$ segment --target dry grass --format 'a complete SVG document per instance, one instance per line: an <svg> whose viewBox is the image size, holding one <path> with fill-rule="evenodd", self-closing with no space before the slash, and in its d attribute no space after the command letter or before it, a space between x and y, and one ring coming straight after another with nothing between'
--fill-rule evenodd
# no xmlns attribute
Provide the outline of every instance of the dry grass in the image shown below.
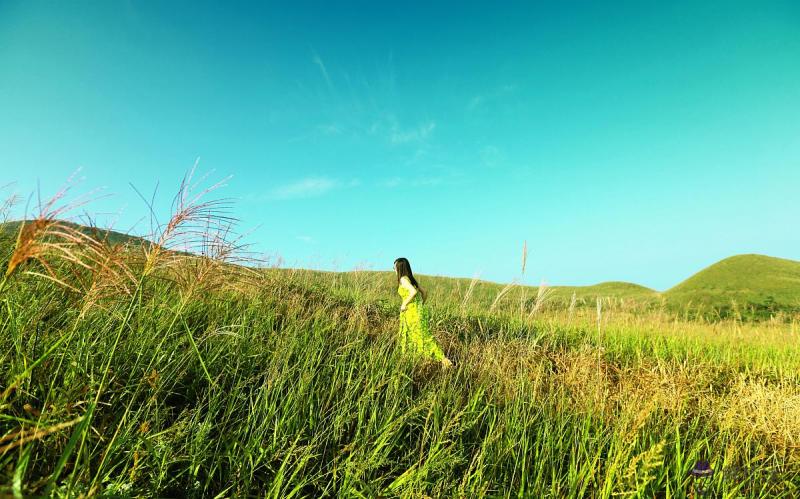
<svg viewBox="0 0 800 499"><path fill-rule="evenodd" d="M477 275L472 279L468 288L460 304L460 308L462 311L466 308L469 301L472 296L475 286L479 280L479 276Z"/></svg>

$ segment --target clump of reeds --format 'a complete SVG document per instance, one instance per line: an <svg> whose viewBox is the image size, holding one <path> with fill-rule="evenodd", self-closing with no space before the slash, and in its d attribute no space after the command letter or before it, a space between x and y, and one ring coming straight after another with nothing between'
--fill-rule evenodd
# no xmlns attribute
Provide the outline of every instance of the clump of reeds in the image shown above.
<svg viewBox="0 0 800 499"><path fill-rule="evenodd" d="M87 202L87 199L79 199L70 203L63 203L64 199L71 187L70 180L50 199L43 202L39 199L38 212L32 219L22 219L10 257L0 285L0 292L4 289L10 278L22 269L28 262L36 262L45 273L32 269L25 270L24 273L49 279L67 288L77 291L75 287L57 276L54 267L57 261L66 262L89 270L90 266L87 260L91 260L92 254L96 249L96 242L91 237L61 220L65 213Z"/></svg>
<svg viewBox="0 0 800 499"><path fill-rule="evenodd" d="M129 249L122 243L112 244L94 239L85 242L85 248L90 250L91 262L85 277L81 277L83 298L82 315L96 305L102 305L108 300L115 301L130 299L134 292L138 278L130 266L129 257Z"/></svg>
<svg viewBox="0 0 800 499"><path fill-rule="evenodd" d="M197 165L196 163L183 178L173 201L171 215L167 223L163 225L157 224L151 228L151 234L143 248L144 259L142 271L143 276L149 276L160 267L167 268L181 261L181 257L188 253L202 253L211 250L221 254L226 251L225 244L219 244L225 237L236 220L230 213L231 204L229 199L200 200L208 194L223 185L226 179L197 192L199 183L205 180L205 176L193 184L193 178Z"/></svg>

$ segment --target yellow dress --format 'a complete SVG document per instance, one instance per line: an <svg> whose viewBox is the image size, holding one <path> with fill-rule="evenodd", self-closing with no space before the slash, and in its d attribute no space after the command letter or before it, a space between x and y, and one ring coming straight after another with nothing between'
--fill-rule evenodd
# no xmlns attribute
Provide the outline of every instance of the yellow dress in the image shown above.
<svg viewBox="0 0 800 499"><path fill-rule="evenodd" d="M428 309L423 303L419 292L408 304L405 311L400 312L399 338L401 352L440 361L445 357L430 330ZM398 285L398 293L404 302L410 292L404 286Z"/></svg>

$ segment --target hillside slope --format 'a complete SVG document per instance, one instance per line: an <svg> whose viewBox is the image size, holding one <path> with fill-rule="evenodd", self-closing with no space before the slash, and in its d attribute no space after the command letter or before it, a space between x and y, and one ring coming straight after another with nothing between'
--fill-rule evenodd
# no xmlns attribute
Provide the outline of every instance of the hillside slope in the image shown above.
<svg viewBox="0 0 800 499"><path fill-rule="evenodd" d="M800 309L800 262L786 259L754 254L746 254L726 258L702 270L664 293L669 303L673 305L682 306L693 304L700 307L723 309L731 309L735 300L738 307L749 307L762 310L779 309Z"/></svg>
<svg viewBox="0 0 800 499"><path fill-rule="evenodd" d="M777 310L800 311L800 262L792 260L753 254L746 254L726 258L704 269L663 293L634 283L611 281L588 286L555 286L548 289L545 301L557 307L568 306L574 293L578 305L594 305L596 298L615 298L647 305L665 299L668 306L674 310L689 311L713 315L729 315L734 309L765 318ZM488 309L507 285L478 279L472 287L472 279L432 275L418 274L423 283L437 298L459 303L465 300ZM396 278L393 271L358 271L364 280L383 290L390 290L396 288ZM111 244L142 241L139 237L68 223L99 239L107 239ZM20 221L0 223L0 256L10 250L19 229ZM502 302L519 303L521 298L529 302L535 299L538 290L537 286L514 286L503 298ZM321 279L330 272L309 271L311 275L318 274ZM282 269L288 273L292 269Z"/></svg>
<svg viewBox="0 0 800 499"><path fill-rule="evenodd" d="M97 228L66 221L59 221L63 224L79 230L85 234L89 235L96 239L101 241L105 240L110 244L114 244L134 242L134 243L142 241L141 237L130 235L109 229ZM0 240L12 241L17 237L22 221L8 221L10 222L0 223Z"/></svg>
<svg viewBox="0 0 800 499"><path fill-rule="evenodd" d="M605 298L612 297L614 298L631 299L644 302L657 299L660 295L657 291L638 284L618 281L611 281L588 286L557 286L553 288L553 297L569 301L574 293L577 300L586 300L593 301L597 298Z"/></svg>

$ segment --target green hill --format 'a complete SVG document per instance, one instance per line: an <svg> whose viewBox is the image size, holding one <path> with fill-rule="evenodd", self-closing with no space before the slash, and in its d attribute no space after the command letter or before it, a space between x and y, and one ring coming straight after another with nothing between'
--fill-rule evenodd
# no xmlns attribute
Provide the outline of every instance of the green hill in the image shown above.
<svg viewBox="0 0 800 499"><path fill-rule="evenodd" d="M556 298L570 300L574 292L577 300L593 301L597 298L606 298L611 297L625 299L631 299L644 302L654 300L660 296L658 292L644 286L627 282L611 281L588 286L558 286L553 288L553 296Z"/></svg>
<svg viewBox="0 0 800 499"><path fill-rule="evenodd" d="M107 229L92 227L65 221L59 222L76 229L100 241L106 241L110 244L123 244L131 242L141 242L142 238ZM20 228L22 221L9 221L11 222L0 223L0 241L9 241L13 242L16 238Z"/></svg>
<svg viewBox="0 0 800 499"><path fill-rule="evenodd" d="M614 281L587 286L554 286L548 289L547 302L556 307L567 306L575 294L577 305L592 306L597 298L615 298L647 305L659 302L663 298L672 310L688 312L692 315L725 316L737 312L745 316L767 318L779 310L800 312L800 262L791 260L747 253L727 258L710 266L663 293L634 283ZM438 297L456 303L461 303L472 283L473 279L419 274L423 284ZM506 285L478 279L470 294L469 302L489 307ZM107 239L111 244L141 241L138 237L113 231L70 224L99 239ZM356 273L368 282L373 278L380 289L392 289L396 278L392 271L367 271ZM538 290L537 286L514 286L503 298L504 302L519 303L521 297L530 302L535 299ZM19 229L20 221L0 223L0 249L8 252ZM327 271L305 271L323 278ZM290 273L290 269L274 269ZM349 274L352 272L333 272L340 274Z"/></svg>
<svg viewBox="0 0 800 499"><path fill-rule="evenodd" d="M749 309L751 314L764 315L777 310L800 310L800 262L786 259L753 254L747 254L730 257L716 263L697 273L664 293L669 304L674 307L691 308L699 311L717 309L724 315L737 307L742 313Z"/></svg>

